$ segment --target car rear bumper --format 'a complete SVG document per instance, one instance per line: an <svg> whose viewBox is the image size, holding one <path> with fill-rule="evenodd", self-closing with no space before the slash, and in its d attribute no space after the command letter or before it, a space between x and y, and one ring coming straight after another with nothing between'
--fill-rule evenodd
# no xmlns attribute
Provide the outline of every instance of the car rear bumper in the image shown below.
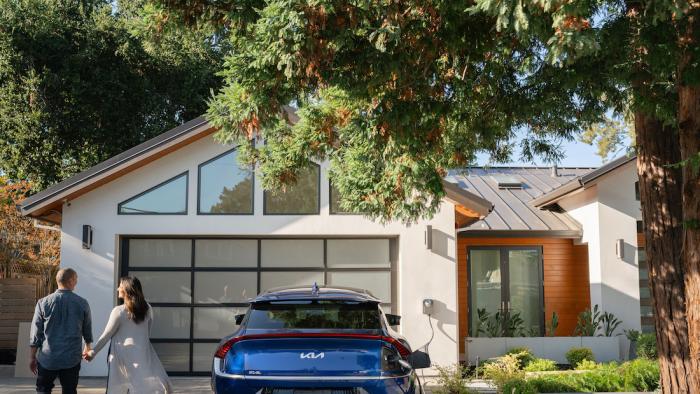
<svg viewBox="0 0 700 394"><path fill-rule="evenodd" d="M269 376L254 375L250 376L228 374L220 371L218 360L215 360L212 385L215 393L224 394L234 393L239 394L337 394L417 394L421 393L417 377L413 372L403 376L373 376L369 377L361 376Z"/></svg>
<svg viewBox="0 0 700 394"><path fill-rule="evenodd" d="M419 394L416 384L410 377L389 379L364 381L352 380L319 380L315 381L307 380L303 381L295 380L271 380L257 379L253 381L245 379L231 379L216 377L214 391L220 394L295 394L299 393L320 394L333 394L337 393L358 394Z"/></svg>

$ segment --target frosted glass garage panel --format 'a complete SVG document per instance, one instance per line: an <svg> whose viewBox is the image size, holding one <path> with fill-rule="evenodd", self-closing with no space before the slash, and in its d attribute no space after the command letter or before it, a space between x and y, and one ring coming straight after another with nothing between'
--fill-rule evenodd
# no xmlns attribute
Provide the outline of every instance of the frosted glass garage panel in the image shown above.
<svg viewBox="0 0 700 394"><path fill-rule="evenodd" d="M193 343L193 371L200 372L204 371L209 372L212 368L213 356L217 348L218 344L216 343Z"/></svg>
<svg viewBox="0 0 700 394"><path fill-rule="evenodd" d="M181 239L131 239L129 242L129 260L128 262L130 267L189 267L191 264L191 249L192 241Z"/></svg>
<svg viewBox="0 0 700 394"><path fill-rule="evenodd" d="M324 252L323 249L323 240L316 240L287 239L283 240L261 240L261 263L262 267L283 267L288 268L311 267L323 267Z"/></svg>
<svg viewBox="0 0 700 394"><path fill-rule="evenodd" d="M193 331L194 338L201 339L219 339L232 333L238 328L235 324L234 318L236 314L241 314L246 312L246 308L218 307L201 307L195 308L194 317L195 315Z"/></svg>
<svg viewBox="0 0 700 394"><path fill-rule="evenodd" d="M391 272L329 272L328 277L329 285L351 287L369 290L374 296L379 298L384 302L391 302Z"/></svg>
<svg viewBox="0 0 700 394"><path fill-rule="evenodd" d="M245 302L257 294L257 272L195 272L195 303L234 303Z"/></svg>
<svg viewBox="0 0 700 394"><path fill-rule="evenodd" d="M269 289L277 287L296 286L310 286L314 283L320 285L324 284L324 276L323 272L263 272L261 275L261 291L269 290Z"/></svg>
<svg viewBox="0 0 700 394"><path fill-rule="evenodd" d="M138 278L141 282L146 300L151 303L191 303L191 276L190 272L181 272L131 271L130 275Z"/></svg>
<svg viewBox="0 0 700 394"><path fill-rule="evenodd" d="M327 262L329 268L390 268L389 243L389 239L344 239L340 240L327 240Z"/></svg>
<svg viewBox="0 0 700 394"><path fill-rule="evenodd" d="M153 324L150 335L151 338L189 338L190 332L190 308L172 307L153 307Z"/></svg>
<svg viewBox="0 0 700 394"><path fill-rule="evenodd" d="M247 267L257 267L258 240L244 240L195 240L195 267L232 267L236 268Z"/></svg>
<svg viewBox="0 0 700 394"><path fill-rule="evenodd" d="M184 372L189 371L189 343L153 343L153 346L165 370L169 372Z"/></svg>

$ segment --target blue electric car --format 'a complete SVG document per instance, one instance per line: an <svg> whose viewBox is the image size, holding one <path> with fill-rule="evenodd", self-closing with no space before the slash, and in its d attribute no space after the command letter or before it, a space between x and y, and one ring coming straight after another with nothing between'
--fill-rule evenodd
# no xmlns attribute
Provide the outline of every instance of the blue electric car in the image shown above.
<svg viewBox="0 0 700 394"><path fill-rule="evenodd" d="M401 317L383 313L379 300L364 290L313 285L305 288L285 288L268 291L253 299L246 314L236 316L238 330L220 342L213 361L212 387L216 393L259 394L382 394L390 393L423 394L422 386L414 370L431 366L428 355L420 351L412 351L406 340L391 329L392 324L397 326Z"/></svg>

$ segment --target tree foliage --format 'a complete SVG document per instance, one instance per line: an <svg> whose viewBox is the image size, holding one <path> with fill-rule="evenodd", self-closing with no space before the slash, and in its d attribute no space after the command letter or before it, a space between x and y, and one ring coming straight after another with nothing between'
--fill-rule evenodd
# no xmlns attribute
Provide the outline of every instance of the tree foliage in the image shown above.
<svg viewBox="0 0 700 394"><path fill-rule="evenodd" d="M12 179L30 180L35 188L40 189L117 154L178 124L202 114L211 90L221 83L215 72L221 65L221 48L206 40L212 34L199 29L159 32L149 28L147 19L142 18L143 3L139 1L113 2L102 0L70 1L35 0L0 0L0 169Z"/></svg>
<svg viewBox="0 0 700 394"><path fill-rule="evenodd" d="M245 0L224 2L165 0L153 2L155 20L179 21L188 26L216 25L231 46L222 73L224 85L210 102L207 118L220 129L217 137L223 142L240 144L244 164L257 164L265 189L277 189L296 180L297 173L312 160L330 159L330 176L347 208L386 220L399 218L409 221L435 213L443 193L441 182L448 169L472 164L478 152L487 152L496 161L509 159L518 144L525 159L538 155L553 163L561 158L558 141L571 138L586 125L601 121L608 104L599 98L605 94L611 103L621 99L614 78L606 73L595 79L581 77L591 73L579 71L605 69L610 57L590 57L564 71L550 60L543 43L498 32L494 17L471 11L472 1L435 1ZM284 106L291 103L297 110L299 122L290 123ZM515 131L526 127L531 132L516 145L512 140ZM249 140L265 141L253 146Z"/></svg>
<svg viewBox="0 0 700 394"><path fill-rule="evenodd" d="M16 204L25 199L30 190L29 184L25 182L14 183L8 182L7 177L1 177L0 183L0 271L4 277L8 277L11 271L19 270L28 271L45 266L57 266L59 262L60 240L60 231L36 227L32 219L21 215L16 208ZM14 265L33 266L23 270Z"/></svg>
<svg viewBox="0 0 700 394"><path fill-rule="evenodd" d="M630 153L634 151L634 147L635 135L633 114L628 111L622 116L610 116L600 122L594 124L585 129L579 137L580 141L597 147L597 154L605 161L615 157L622 153Z"/></svg>

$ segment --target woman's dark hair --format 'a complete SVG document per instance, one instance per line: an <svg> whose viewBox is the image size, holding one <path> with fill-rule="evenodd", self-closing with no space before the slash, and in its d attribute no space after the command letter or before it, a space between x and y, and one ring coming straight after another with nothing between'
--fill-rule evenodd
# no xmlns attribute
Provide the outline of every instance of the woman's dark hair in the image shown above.
<svg viewBox="0 0 700 394"><path fill-rule="evenodd" d="M138 278L128 276L120 278L120 285L123 285L124 290L126 297L124 297L124 303L130 319L137 323L144 321L149 307L144 297L141 284Z"/></svg>

